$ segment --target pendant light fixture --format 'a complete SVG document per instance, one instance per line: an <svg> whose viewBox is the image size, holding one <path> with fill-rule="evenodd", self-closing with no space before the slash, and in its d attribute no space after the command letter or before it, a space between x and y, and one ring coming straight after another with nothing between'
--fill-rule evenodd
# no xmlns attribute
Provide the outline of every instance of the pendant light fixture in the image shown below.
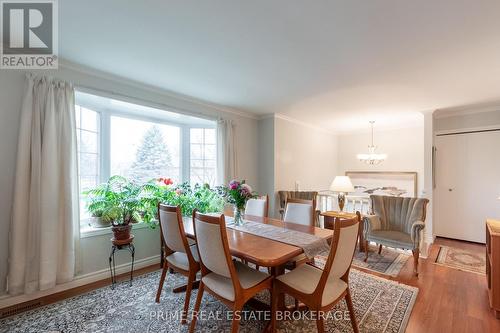
<svg viewBox="0 0 500 333"><path fill-rule="evenodd" d="M375 153L376 148L378 147L374 145L374 125L375 121L370 121L371 127L371 145L368 146L368 153L366 154L358 154L357 157L359 160L367 164L372 165L377 165L384 161L387 157L387 154L379 154Z"/></svg>

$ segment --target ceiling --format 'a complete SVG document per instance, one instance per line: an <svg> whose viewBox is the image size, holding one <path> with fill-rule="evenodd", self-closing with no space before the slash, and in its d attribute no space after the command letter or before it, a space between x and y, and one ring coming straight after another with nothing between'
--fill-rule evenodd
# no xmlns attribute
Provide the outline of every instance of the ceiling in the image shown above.
<svg viewBox="0 0 500 333"><path fill-rule="evenodd" d="M59 2L60 57L69 61L199 99L259 115L275 113L333 130L368 128L368 120L374 119L380 127L415 123L423 111L500 100L500 0L439 0L401 1L393 0L319 0L315 1L267 0L237 1L232 0L178 1L153 0L149 1L97 0L65 0Z"/></svg>

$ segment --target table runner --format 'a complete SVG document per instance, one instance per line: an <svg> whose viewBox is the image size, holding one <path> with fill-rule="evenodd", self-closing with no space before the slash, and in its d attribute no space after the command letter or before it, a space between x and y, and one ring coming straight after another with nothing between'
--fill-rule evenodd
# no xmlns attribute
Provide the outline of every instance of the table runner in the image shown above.
<svg viewBox="0 0 500 333"><path fill-rule="evenodd" d="M311 234L272 225L246 220L243 225L235 225L232 217L226 217L226 224L228 228L248 233L284 243L302 248L307 258L311 259L322 252L329 251L330 247L326 239L321 238Z"/></svg>

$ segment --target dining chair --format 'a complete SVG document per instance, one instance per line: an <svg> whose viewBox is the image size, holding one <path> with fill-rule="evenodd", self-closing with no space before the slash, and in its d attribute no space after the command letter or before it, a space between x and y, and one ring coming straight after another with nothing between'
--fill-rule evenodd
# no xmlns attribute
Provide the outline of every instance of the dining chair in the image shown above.
<svg viewBox="0 0 500 333"><path fill-rule="evenodd" d="M248 200L246 204L245 211L245 215L249 215L261 217L268 217L269 203L269 197L270 196L266 195L259 198L251 199Z"/></svg>
<svg viewBox="0 0 500 333"><path fill-rule="evenodd" d="M159 303L164 281L168 270L170 269L188 277L183 313L182 314L181 323L185 325L192 290L197 273L200 269L198 251L194 242L190 243L185 235L180 206L171 206L160 204L158 206L158 213L160 224L161 235L165 249L165 257L160 280L156 296L156 302Z"/></svg>
<svg viewBox="0 0 500 333"><path fill-rule="evenodd" d="M314 214L316 205L316 199L309 200L301 199L288 198L286 202L284 216L282 221L290 222L303 225L314 226L315 224L315 218Z"/></svg>
<svg viewBox="0 0 500 333"><path fill-rule="evenodd" d="M238 261L232 260L229 248L224 215L217 216L201 214L195 210L193 213L193 220L194 230L197 241L202 275L190 328L190 332L194 332L196 325L197 315L199 311L202 298L205 290L230 308L236 313L241 311L245 303L259 292L266 289L271 291L273 278L268 274L251 268ZM238 332L240 317L235 315L232 320L232 327L231 332Z"/></svg>
<svg viewBox="0 0 500 333"><path fill-rule="evenodd" d="M278 303L278 299L282 294L287 294L305 303L309 310L318 313L331 310L338 302L345 298L349 312L350 319L355 333L359 332L356 320L348 282L349 273L356 245L359 227L359 222L357 218L343 220L336 218L333 233L334 237L328 258L323 270L309 263L299 266L294 270L279 276L274 281L273 292L274 296L271 300L272 314L271 331L275 332L276 324L276 314ZM317 332L324 332L324 316L316 315Z"/></svg>

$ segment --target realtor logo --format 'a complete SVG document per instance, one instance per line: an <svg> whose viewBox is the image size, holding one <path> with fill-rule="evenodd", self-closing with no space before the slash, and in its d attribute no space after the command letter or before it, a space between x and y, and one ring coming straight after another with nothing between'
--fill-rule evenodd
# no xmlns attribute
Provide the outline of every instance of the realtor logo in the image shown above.
<svg viewBox="0 0 500 333"><path fill-rule="evenodd" d="M37 0L29 1L1 0L0 5L1 33L0 53L1 59L0 64L0 68L28 69L52 69L57 68L58 64L57 49L58 44L57 35L57 0Z"/></svg>

